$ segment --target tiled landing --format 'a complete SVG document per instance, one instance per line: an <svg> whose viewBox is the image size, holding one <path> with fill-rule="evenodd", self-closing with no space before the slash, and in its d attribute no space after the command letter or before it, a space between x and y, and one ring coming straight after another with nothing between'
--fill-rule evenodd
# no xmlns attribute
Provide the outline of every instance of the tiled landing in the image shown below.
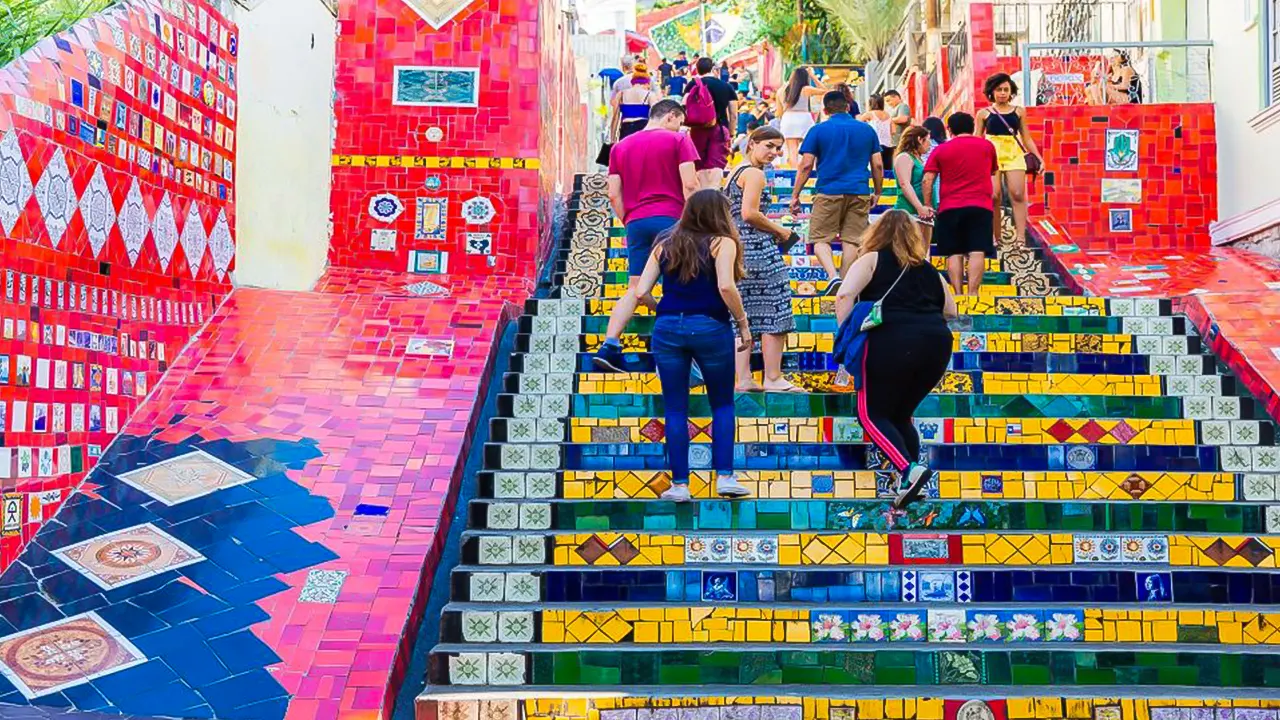
<svg viewBox="0 0 1280 720"><path fill-rule="evenodd" d="M86 482L0 579L0 718L57 717L74 710L162 717L324 720L385 717L407 662L406 646L429 588L424 586L440 553L441 517L447 519L496 332L529 293L527 284L493 278L477 281L349 272L326 276L311 294L239 289L177 361Z"/></svg>
<svg viewBox="0 0 1280 720"><path fill-rule="evenodd" d="M902 514L891 511L888 463L867 441L853 411L855 397L830 361L833 302L812 295L821 286L804 278L807 257L790 258L799 331L790 338L784 366L812 395L739 394L735 460L754 496L730 503L711 496L707 475L710 433L704 396L693 397L690 427L666 428L649 346L652 318L641 312L622 337L634 364L628 374L599 375L589 361L625 279L617 274L619 235L600 196L587 199L551 297L528 302L461 539L461 550L418 709L420 718L570 718L586 720L820 718L824 720L1180 720L1278 717L1280 672L1272 646L1280 643L1280 512L1273 508L1280 465L1273 422L1167 299L1062 295L1041 254L1007 238L988 272L1010 279L978 298L962 298L951 371L920 410L917 425L940 476L927 501ZM691 433L696 503L678 506L657 499L669 483L661 440L670 432Z"/></svg>

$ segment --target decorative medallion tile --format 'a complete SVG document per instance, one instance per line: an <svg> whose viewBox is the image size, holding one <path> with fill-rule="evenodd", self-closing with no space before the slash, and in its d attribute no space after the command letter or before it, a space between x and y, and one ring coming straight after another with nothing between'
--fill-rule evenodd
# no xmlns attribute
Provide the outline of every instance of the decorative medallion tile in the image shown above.
<svg viewBox="0 0 1280 720"><path fill-rule="evenodd" d="M24 211L33 194L33 186L30 173L20 147L17 132L10 130L0 140L0 225L7 235L12 235L17 222Z"/></svg>
<svg viewBox="0 0 1280 720"><path fill-rule="evenodd" d="M313 569L308 572L307 578L298 599L298 603L331 604L336 603L348 574L348 570L329 570Z"/></svg>
<svg viewBox="0 0 1280 720"><path fill-rule="evenodd" d="M80 211L94 257L98 257L116 223L117 215L102 166L97 165L80 201Z"/></svg>
<svg viewBox="0 0 1280 720"><path fill-rule="evenodd" d="M143 663L146 659L142 652L95 613L89 612L0 638L0 671L26 698L31 699L58 692Z"/></svg>
<svg viewBox="0 0 1280 720"><path fill-rule="evenodd" d="M99 586L107 590L113 589L204 560L203 555L150 523L113 532L56 550L53 554Z"/></svg>
<svg viewBox="0 0 1280 720"><path fill-rule="evenodd" d="M192 452L118 475L120 480L168 505L174 505L210 494L221 489L253 481L255 477L216 458L200 449Z"/></svg>

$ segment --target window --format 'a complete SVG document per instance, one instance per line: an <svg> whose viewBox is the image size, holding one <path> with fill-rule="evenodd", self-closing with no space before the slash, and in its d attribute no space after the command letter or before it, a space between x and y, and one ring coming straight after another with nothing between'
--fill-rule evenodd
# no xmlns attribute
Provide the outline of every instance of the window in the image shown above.
<svg viewBox="0 0 1280 720"><path fill-rule="evenodd" d="M1266 60L1264 68L1265 75L1267 106L1280 103L1280 0L1264 0Z"/></svg>

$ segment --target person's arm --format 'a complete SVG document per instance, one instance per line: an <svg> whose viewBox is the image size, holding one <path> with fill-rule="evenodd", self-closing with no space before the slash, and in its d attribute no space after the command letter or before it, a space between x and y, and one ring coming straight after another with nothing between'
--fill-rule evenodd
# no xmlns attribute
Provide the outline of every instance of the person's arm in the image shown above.
<svg viewBox="0 0 1280 720"><path fill-rule="evenodd" d="M977 112L977 117L975 118L976 128L975 136L979 137L986 137L986 121L989 114L989 110L985 108Z"/></svg>
<svg viewBox="0 0 1280 720"><path fill-rule="evenodd" d="M760 169L752 168L744 171L740 176L743 190L743 199L741 212L742 220L751 226L769 233L773 235L780 240L785 240L790 236L791 231L772 221L761 210L760 203L766 183L766 176Z"/></svg>
<svg viewBox="0 0 1280 720"><path fill-rule="evenodd" d="M660 276L660 258L662 250L661 245L651 252L638 282L636 296L641 298L649 296L656 284Z"/></svg>
<svg viewBox="0 0 1280 720"><path fill-rule="evenodd" d="M857 299L869 284L878 263L878 254L870 253L858 258L848 272L836 296L836 316L838 324L842 324L851 313Z"/></svg>
<svg viewBox="0 0 1280 720"><path fill-rule="evenodd" d="M914 169L914 160L908 152L902 152L895 158L894 163L895 178L903 178L908 179L912 176ZM917 195L912 183L908 182L898 184L899 191L916 210L919 215L924 216L928 210Z"/></svg>
<svg viewBox="0 0 1280 720"><path fill-rule="evenodd" d="M722 298L738 325L739 337L738 351L744 351L751 347L753 343L749 323L735 279L735 268L737 257L737 244L728 238L716 238L712 248L715 264L718 290Z"/></svg>
<svg viewBox="0 0 1280 720"><path fill-rule="evenodd" d="M615 93L611 100L611 107L612 109L610 123L610 136L611 140L616 142L619 136L621 119L620 114L620 103L621 93Z"/></svg>
<svg viewBox="0 0 1280 720"><path fill-rule="evenodd" d="M957 303L951 286L945 277L940 272L938 276L944 290L945 295L943 313L944 318L951 320L959 317L959 313Z"/></svg>
<svg viewBox="0 0 1280 720"><path fill-rule="evenodd" d="M727 109L728 129L731 130L729 139L730 143L732 139L732 130L737 127L737 120L739 112L739 105L736 99L729 102Z"/></svg>
<svg viewBox="0 0 1280 720"><path fill-rule="evenodd" d="M802 153L800 164L796 172L795 182L792 191L792 197L789 206L789 211L793 214L798 211L800 203L800 195L808 181L816 164L816 157L811 153Z"/></svg>
<svg viewBox="0 0 1280 720"><path fill-rule="evenodd" d="M883 192L884 176L884 164L882 154L876 151L871 157L871 170L873 185L872 207L877 206Z"/></svg>
<svg viewBox="0 0 1280 720"><path fill-rule="evenodd" d="M896 125L909 125L911 119L909 113L902 113L899 109L895 109L892 119L892 123ZM906 109L905 103L897 107L899 108Z"/></svg>
<svg viewBox="0 0 1280 720"><path fill-rule="evenodd" d="M690 161L680 163L679 168L683 189L683 193L686 200L700 189L695 163Z"/></svg>
<svg viewBox="0 0 1280 720"><path fill-rule="evenodd" d="M937 173L926 171L923 177L922 190L924 197L920 198L927 208L933 209L933 199L935 196L934 189Z"/></svg>
<svg viewBox="0 0 1280 720"><path fill-rule="evenodd" d="M610 173L607 179L608 195L610 204L615 214L620 220L625 217L622 196L622 179L620 175Z"/></svg>

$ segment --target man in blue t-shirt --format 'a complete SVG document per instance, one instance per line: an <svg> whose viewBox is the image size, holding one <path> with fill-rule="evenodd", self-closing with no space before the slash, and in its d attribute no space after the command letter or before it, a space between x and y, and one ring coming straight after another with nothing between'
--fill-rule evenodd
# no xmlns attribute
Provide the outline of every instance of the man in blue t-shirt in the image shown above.
<svg viewBox="0 0 1280 720"><path fill-rule="evenodd" d="M878 203L883 189L884 169L880 143L876 132L870 125L851 117L847 98L839 90L825 93L823 100L824 111L828 119L809 129L801 145L801 159L792 193L790 213L798 212L801 192L816 167L818 174L809 226L809 242L815 245L814 253L827 273L829 282L823 294L832 295L838 288L845 272L853 264L862 234L869 228L869 212ZM841 272L836 271L831 244L838 235L842 244Z"/></svg>

